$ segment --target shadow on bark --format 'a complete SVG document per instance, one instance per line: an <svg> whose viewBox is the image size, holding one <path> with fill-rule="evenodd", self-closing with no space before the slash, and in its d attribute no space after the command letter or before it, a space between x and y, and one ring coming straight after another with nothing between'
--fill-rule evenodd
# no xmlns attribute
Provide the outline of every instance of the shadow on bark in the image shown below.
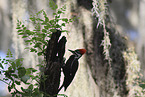
<svg viewBox="0 0 145 97"><path fill-rule="evenodd" d="M92 75L95 81L100 88L100 94L105 95L105 97L112 97L110 96L115 94L111 91L117 91L118 93L121 97L125 97L128 95L128 91L129 91L126 84L127 75L126 72L126 67L127 65L125 60L123 56L123 51L127 51L126 50L127 47L125 42L121 36L117 33L115 33L115 30L111 29L106 29L109 33L110 34L109 36L111 44L111 47L109 51L110 58L112 59L111 63L111 67L110 68L107 60L105 60L105 59L103 47L101 44L104 37L103 33L103 28L101 27L97 28L99 29L93 28L95 29L93 35L94 36L92 39L92 48L86 50L88 51L87 56L87 62L91 65L89 65L91 69L92 73ZM87 49L87 46L88 48L88 43L85 43ZM92 53L89 53L90 52ZM112 90L113 89L115 90Z"/></svg>

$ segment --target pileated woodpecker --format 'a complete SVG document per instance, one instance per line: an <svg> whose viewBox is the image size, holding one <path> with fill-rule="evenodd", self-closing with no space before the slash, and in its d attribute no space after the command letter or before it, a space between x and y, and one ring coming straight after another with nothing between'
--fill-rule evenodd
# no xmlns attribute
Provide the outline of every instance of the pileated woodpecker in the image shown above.
<svg viewBox="0 0 145 97"><path fill-rule="evenodd" d="M78 49L74 51L70 50L68 50L74 54L72 55L71 55L64 66L62 67L64 75L64 80L62 86L59 88L58 93L62 88L63 86L66 92L67 87L69 86L73 79L75 75L78 68L79 63L78 60L86 51L86 49Z"/></svg>

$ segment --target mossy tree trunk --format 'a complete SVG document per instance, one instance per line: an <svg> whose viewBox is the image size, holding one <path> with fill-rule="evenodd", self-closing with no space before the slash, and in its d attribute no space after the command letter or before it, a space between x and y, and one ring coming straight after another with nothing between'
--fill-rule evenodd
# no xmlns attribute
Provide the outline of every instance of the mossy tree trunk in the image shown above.
<svg viewBox="0 0 145 97"><path fill-rule="evenodd" d="M94 1L86 0L71 0L65 1L57 0L57 5L61 6L66 3L67 10L64 16L61 17L76 17L76 19L72 24L67 26L67 28L70 32L68 36L67 37L68 41L67 44L67 48L72 49L80 48L84 48L84 46L87 50L87 54L80 60L80 64L79 69L75 78L70 86L67 91L68 96L73 97L73 96L78 97L86 96L93 97L127 97L129 94L130 88L128 88L127 80L128 76L128 71L127 73L128 65L128 60L126 60L123 52L126 52L128 49L126 42L127 41L124 36L123 36L118 32L116 31L115 26L111 23L108 6L106 7L108 3L106 0L92 0ZM93 4L96 4L96 9L94 12L95 14L96 15L92 15L93 12L90 10L93 8ZM98 12L95 13L97 10ZM139 66L138 63L137 66Z"/></svg>

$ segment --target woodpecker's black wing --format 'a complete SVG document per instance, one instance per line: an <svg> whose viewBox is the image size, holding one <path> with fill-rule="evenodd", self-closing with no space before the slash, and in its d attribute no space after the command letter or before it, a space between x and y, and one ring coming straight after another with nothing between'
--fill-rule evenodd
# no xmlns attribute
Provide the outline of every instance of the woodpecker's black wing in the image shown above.
<svg viewBox="0 0 145 97"><path fill-rule="evenodd" d="M65 89L66 90L68 86L69 86L73 79L75 75L78 68L78 59L74 56L76 55L74 55L70 56L70 57L67 61L64 67L63 66L64 77L65 75L63 84Z"/></svg>
<svg viewBox="0 0 145 97"><path fill-rule="evenodd" d="M75 71L79 68L77 67L79 66L73 67L74 63L74 62L76 59L75 60L75 55L71 55L67 61L65 65L66 66L63 66L62 70L63 68L63 72L65 76L69 76L70 75L72 71L72 66L73 68ZM78 65L78 63L76 64Z"/></svg>

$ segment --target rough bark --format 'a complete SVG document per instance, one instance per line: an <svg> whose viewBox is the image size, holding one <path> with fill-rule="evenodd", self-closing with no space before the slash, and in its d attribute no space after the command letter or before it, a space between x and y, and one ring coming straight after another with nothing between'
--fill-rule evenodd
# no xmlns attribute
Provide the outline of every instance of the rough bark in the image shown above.
<svg viewBox="0 0 145 97"><path fill-rule="evenodd" d="M105 59L104 51L105 52L102 42L104 41L104 37L105 33L103 26L99 26L98 29L96 25L98 24L97 20L93 17L90 8L91 10L92 5L92 1L85 3L80 3L84 1L82 0L79 1L75 0L73 1L68 1L66 2L67 8L68 8L65 16L70 17L76 17L76 21L74 21L72 25L67 28L71 28L70 32L70 36L67 37L68 41L67 48L69 47L74 48L85 47L87 50L86 58L80 61L80 67L78 73L77 71L76 79L74 79L74 83L71 84L70 88L69 90L69 87L67 92L68 96L74 96L80 97L83 95L84 91L88 92L87 89L91 88L85 84L85 81L80 81L81 77L84 77L83 79L88 81L84 76L92 76L95 82L98 86L94 86L97 88L99 87L99 89L100 90L94 89L94 92L90 93L90 95L86 94L87 96L94 97L105 97L112 97L114 96L125 97L128 95L128 91L129 91L126 85L126 76L127 78L126 67L127 65L122 52L126 50L127 46L126 47L125 41L121 35L117 32L113 26L109 26L111 25L110 20L110 18L106 16L107 17L105 21L106 23L105 27L107 32L109 33L108 37L109 37L111 45L111 48L107 50L109 50L109 54L108 54L111 61ZM88 72L83 72L83 75L81 75L82 71L81 70L83 69L87 71L91 71L91 75L88 74ZM76 92L77 88L83 88L85 90L82 91L80 90ZM86 87L79 87L80 82ZM58 4L64 3L65 2L61 2L58 0ZM83 63L83 65L86 64L86 65L85 69L81 64ZM89 83L93 83L93 80L89 80L89 81ZM99 90L99 94L100 95L95 95L95 91L97 94ZM81 61L85 61L87 63L85 63ZM70 5L71 3L71 7L69 7ZM94 94L94 96L91 95Z"/></svg>

